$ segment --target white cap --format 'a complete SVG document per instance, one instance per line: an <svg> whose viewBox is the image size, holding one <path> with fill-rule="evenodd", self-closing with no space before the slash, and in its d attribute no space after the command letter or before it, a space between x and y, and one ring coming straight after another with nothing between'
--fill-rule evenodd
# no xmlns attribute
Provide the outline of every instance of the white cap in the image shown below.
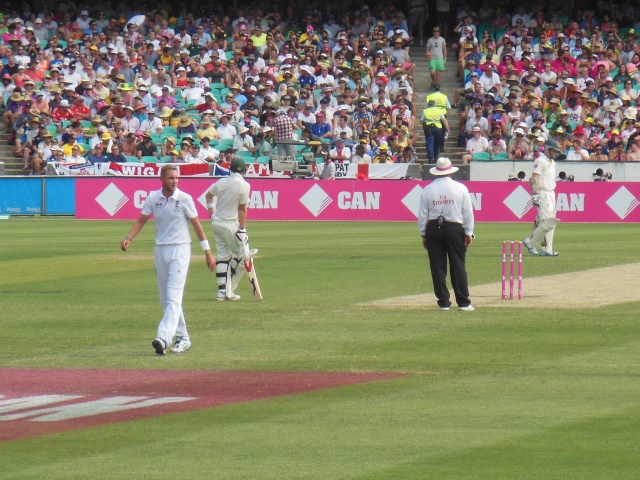
<svg viewBox="0 0 640 480"><path fill-rule="evenodd" d="M86 15L88 15L88 11L86 10L82 10L80 13L81 16Z"/></svg>

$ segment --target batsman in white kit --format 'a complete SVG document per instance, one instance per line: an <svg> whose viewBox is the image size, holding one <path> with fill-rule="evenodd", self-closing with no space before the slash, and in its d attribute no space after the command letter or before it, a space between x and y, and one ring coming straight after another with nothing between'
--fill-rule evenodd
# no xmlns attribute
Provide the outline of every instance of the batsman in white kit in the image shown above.
<svg viewBox="0 0 640 480"><path fill-rule="evenodd" d="M196 207L191 196L177 188L179 175L176 165L164 165L161 170L162 190L152 191L146 199L140 215L121 244L121 249L126 252L132 241L138 234L152 215L154 216L156 246L154 251L157 281L161 305L164 313L157 330L157 335L151 344L157 355L164 355L167 348L173 344L171 351L175 353L182 353L192 347L182 307L182 301L191 255L191 239L189 229L190 222L205 253L207 266L212 272L215 268L215 261L205 234L197 216Z"/></svg>
<svg viewBox="0 0 640 480"><path fill-rule="evenodd" d="M262 297L253 266L253 256L258 250L249 250L248 236L246 230L250 185L244 180L243 175L246 171L246 165L243 159L235 156L230 163L230 175L219 180L208 189L206 195L206 205L211 216L217 256L216 272L218 287L216 299L220 301L229 300L233 301L241 299L235 292L241 278L247 273L253 292L253 298L260 301Z"/></svg>
<svg viewBox="0 0 640 480"><path fill-rule="evenodd" d="M553 159L544 154L544 138L540 137L534 140L534 163L531 177L529 182L532 194L532 202L538 213L531 236L524 239L523 244L531 254L542 256L558 256L558 252L553 250L553 241L555 228L559 221L556 217L556 200L555 196L556 178L556 165ZM542 243L540 251L536 248Z"/></svg>

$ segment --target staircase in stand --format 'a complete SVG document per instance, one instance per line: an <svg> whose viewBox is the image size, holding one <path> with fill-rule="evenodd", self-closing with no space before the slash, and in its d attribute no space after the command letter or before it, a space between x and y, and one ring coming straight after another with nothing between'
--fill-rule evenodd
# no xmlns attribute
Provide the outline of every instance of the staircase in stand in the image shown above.
<svg viewBox="0 0 640 480"><path fill-rule="evenodd" d="M413 87L416 98L414 105L414 114L416 118L414 131L420 137L415 145L418 162L423 163L428 162L424 135L422 125L419 119L426 105L426 96L433 92L428 65L428 61L425 57L426 47L415 45L410 48L411 61L416 64L413 76ZM440 155L448 157L455 164L460 164L464 148L457 147L459 127L458 109L452 108L446 116L451 132ZM456 75L456 54L450 46L448 41L448 57L446 62L445 71L441 73L441 92L447 96L452 105L455 91L461 85L461 81Z"/></svg>

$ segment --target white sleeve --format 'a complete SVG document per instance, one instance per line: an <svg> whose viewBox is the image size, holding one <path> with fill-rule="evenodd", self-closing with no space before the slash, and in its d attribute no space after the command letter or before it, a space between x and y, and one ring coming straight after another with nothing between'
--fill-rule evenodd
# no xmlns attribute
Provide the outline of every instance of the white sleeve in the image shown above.
<svg viewBox="0 0 640 480"><path fill-rule="evenodd" d="M426 233L426 226L428 218L428 204L424 190L422 191L419 201L418 224L419 235L424 236Z"/></svg>

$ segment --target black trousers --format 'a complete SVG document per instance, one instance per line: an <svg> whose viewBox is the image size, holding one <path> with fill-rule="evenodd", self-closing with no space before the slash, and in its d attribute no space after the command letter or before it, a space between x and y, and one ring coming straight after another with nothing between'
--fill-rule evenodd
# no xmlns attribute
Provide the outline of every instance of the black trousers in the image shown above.
<svg viewBox="0 0 640 480"><path fill-rule="evenodd" d="M468 283L465 262L466 253L464 228L461 224L445 222L439 227L437 219L427 222L426 235L426 243L432 279L437 302L440 307L449 307L451 303L449 290L446 283L447 271L447 259L448 259L451 276L451 282L455 295L456 302L459 307L465 307L471 304L469 297Z"/></svg>

